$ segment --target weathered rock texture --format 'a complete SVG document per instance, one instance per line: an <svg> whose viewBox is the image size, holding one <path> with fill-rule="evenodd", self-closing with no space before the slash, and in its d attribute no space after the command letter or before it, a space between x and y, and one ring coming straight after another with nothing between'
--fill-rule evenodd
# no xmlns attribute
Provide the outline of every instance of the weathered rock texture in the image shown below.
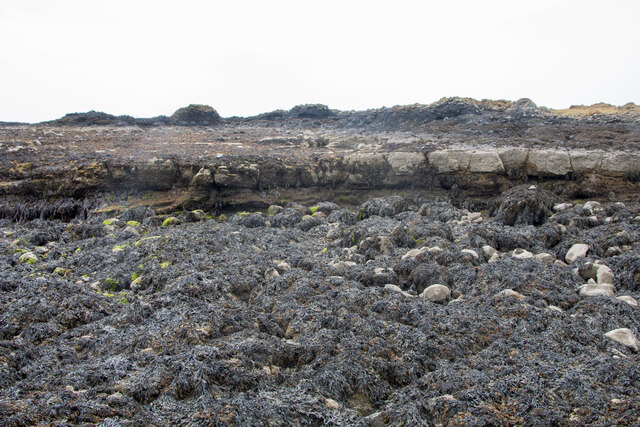
<svg viewBox="0 0 640 427"><path fill-rule="evenodd" d="M74 114L49 124L0 126L0 192L5 198L4 217L12 214L13 198L56 201L62 198L85 199L135 197L145 194L149 206L171 209L179 205L209 209L213 207L265 207L283 200L314 200L319 194L326 199L346 198L356 204L380 190L401 191L405 194L448 198L459 204L471 200L482 205L508 188L526 183L568 198L612 198L628 201L638 196L640 127L634 115L619 115L612 121L609 116L567 117L542 109L533 110L530 101L503 104L451 98L429 106L412 106L357 112L340 112L321 105L302 105L280 115L238 119L221 119L211 107L193 105L177 111L171 118L154 121L152 126L124 116L118 118L100 113ZM170 124L206 124L210 126L174 127Z"/></svg>
<svg viewBox="0 0 640 427"><path fill-rule="evenodd" d="M248 118L219 118L211 107L190 106L169 117L142 119L93 112L69 115L44 125L2 124L0 135L0 425L636 425L640 422L639 311L640 286L639 127L637 107L592 106L552 112L525 99L514 102L450 98L435 103L345 113L312 103Z"/></svg>

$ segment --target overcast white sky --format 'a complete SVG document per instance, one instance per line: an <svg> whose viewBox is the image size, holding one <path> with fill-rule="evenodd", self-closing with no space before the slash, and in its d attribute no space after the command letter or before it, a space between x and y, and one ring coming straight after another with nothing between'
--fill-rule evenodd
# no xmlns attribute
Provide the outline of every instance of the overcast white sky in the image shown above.
<svg viewBox="0 0 640 427"><path fill-rule="evenodd" d="M640 0L552 0L522 1L511 0L385 1L270 1L22 0L0 0L0 120L36 122L56 118L70 112L94 110L145 117L171 113L179 107L192 103L210 104L224 116L246 116L303 103L323 103L335 108L350 110L415 103L431 103L445 96L502 99L531 98L536 104L557 108L603 101L618 105L640 101Z"/></svg>

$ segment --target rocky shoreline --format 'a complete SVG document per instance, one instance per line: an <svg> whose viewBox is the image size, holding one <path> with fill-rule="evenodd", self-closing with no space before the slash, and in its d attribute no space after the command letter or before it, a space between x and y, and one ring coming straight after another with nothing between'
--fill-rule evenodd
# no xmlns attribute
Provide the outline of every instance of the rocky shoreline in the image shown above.
<svg viewBox="0 0 640 427"><path fill-rule="evenodd" d="M304 106L249 118L221 118L204 107L147 123L100 114L72 115L53 123L0 125L0 425L525 425L632 425L640 423L640 307L640 128L633 105L605 114L576 115L540 108L526 99L513 103L452 98L435 104L343 113L323 106Z"/></svg>

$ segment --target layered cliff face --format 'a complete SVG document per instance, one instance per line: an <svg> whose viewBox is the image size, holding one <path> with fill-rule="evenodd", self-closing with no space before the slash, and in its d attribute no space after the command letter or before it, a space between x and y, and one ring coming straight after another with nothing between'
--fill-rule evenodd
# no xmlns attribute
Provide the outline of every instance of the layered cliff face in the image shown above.
<svg viewBox="0 0 640 427"><path fill-rule="evenodd" d="M145 195L151 206L160 198L156 208L174 209L178 205L208 209L265 207L282 199L303 201L320 194L327 198L346 197L359 204L370 191L387 190L450 198L457 203L465 199L493 197L512 186L532 181L569 198L632 198L638 195L640 128L636 110L629 105L617 109L594 106L586 116L584 106L558 112L539 108L529 100L505 102L449 98L430 105L415 105L347 113L316 105L297 106L289 112L276 112L249 118L220 119L215 110L205 106L191 106L148 126L144 119L93 121L97 113L87 113L87 117L70 122L68 117L47 124L3 126L0 130L2 157L0 161L0 190L7 200L75 198L141 199ZM197 123L212 122L206 126L175 126L170 124Z"/></svg>

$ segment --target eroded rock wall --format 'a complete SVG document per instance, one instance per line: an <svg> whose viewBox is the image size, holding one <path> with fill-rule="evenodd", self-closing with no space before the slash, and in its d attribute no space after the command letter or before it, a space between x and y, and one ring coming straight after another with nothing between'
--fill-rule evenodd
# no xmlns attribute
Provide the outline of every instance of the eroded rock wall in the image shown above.
<svg viewBox="0 0 640 427"><path fill-rule="evenodd" d="M443 149L426 152L356 152L345 155L290 160L270 158L225 158L201 164L157 157L141 162L109 162L71 163L64 167L45 166L31 170L14 172L2 185L4 196L63 197L83 198L113 193L134 193L147 191L168 192L180 190L182 197L193 205L208 206L241 205L245 202L259 205L266 194L287 190L300 190L300 197L305 197L309 190L336 189L346 192L379 189L405 189L425 192L443 190L450 192L450 196L481 197L496 195L512 186L528 182L538 183L568 197L609 197L611 193L622 199L637 196L640 173L640 153L514 148L479 148L475 149ZM288 198L296 199L296 191L288 191Z"/></svg>

